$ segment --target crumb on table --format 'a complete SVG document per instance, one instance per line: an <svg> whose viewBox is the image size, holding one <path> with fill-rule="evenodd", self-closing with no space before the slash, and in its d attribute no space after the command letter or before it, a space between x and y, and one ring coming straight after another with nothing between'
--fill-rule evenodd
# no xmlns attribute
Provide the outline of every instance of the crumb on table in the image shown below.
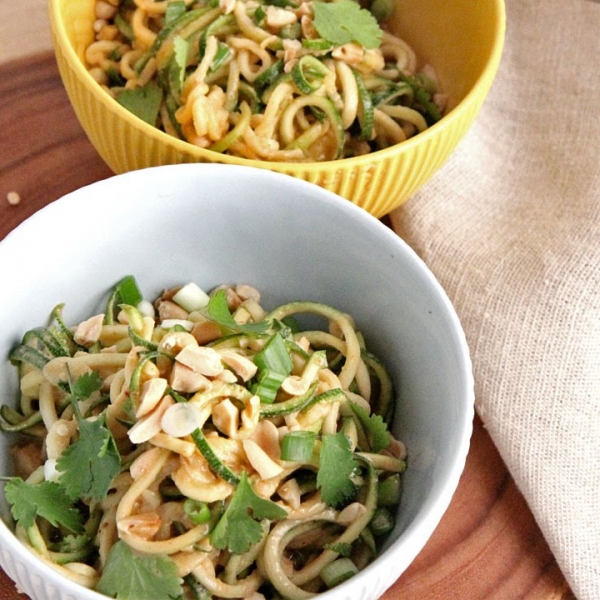
<svg viewBox="0 0 600 600"><path fill-rule="evenodd" d="M7 194L7 200L9 204L14 206L15 205L19 204L21 200L19 193L15 191L12 191Z"/></svg>

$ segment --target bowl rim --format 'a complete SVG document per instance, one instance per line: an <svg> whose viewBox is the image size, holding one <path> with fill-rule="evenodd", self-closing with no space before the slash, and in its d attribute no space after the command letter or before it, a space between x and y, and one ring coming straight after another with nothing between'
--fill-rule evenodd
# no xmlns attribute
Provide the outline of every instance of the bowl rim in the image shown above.
<svg viewBox="0 0 600 600"><path fill-rule="evenodd" d="M477 108L493 81L499 65L503 50L506 27L505 0L489 0L494 14L494 27L490 52L486 59L484 68L462 100L436 123L414 136L396 145L359 156L326 161L312 161L300 162L256 160L220 153L196 146L189 142L176 138L145 122L123 107L101 88L85 67L70 41L59 8L62 0L48 0L49 13L55 51L61 51L66 57L68 64L85 86L87 90L111 112L123 119L128 126L140 130L152 140L170 147L181 154L196 161L205 161L275 170L284 170L290 174L304 173L307 169L314 171L329 171L339 168L342 164L348 167L367 167L374 162L388 159L400 152L408 152L431 141L439 131L448 127L465 113Z"/></svg>
<svg viewBox="0 0 600 600"><path fill-rule="evenodd" d="M455 452L440 480L439 489L441 493L428 497L419 519L409 523L399 538L395 541L369 565L349 581L318 596L324 600L333 600L348 592L359 583L372 586L385 585L382 592L394 583L399 574L394 575L390 581L369 582L374 570L388 572L391 564L399 562L395 552L401 548L407 567L425 545L446 511L455 492L465 465L473 428L474 406L474 381L471 358L466 337L458 316L447 294L427 265L403 239L368 212L336 194L306 181L263 169L234 165L189 163L183 164L157 166L112 176L69 193L32 214L0 242L0 254L18 234L22 227L31 227L40 216L58 209L66 203L74 201L90 187L103 187L112 184L107 181L144 177L149 171L181 171L190 170L253 171L256 176L308 191L326 203L343 205L344 211L348 211L352 219L363 219L367 225L379 228L382 236L386 237L399 247L409 260L419 266L420 273L435 292L445 311L445 320L460 356L460 376L462 395L460 407L461 420L453 438L457 441ZM67 579L18 540L8 525L0 517L0 555L10 577L18 582L20 573L10 568L19 560L27 562L33 558L39 569L39 575L65 593L72 594L76 598L83 591L80 585ZM89 588L90 596L99 600L107 597Z"/></svg>

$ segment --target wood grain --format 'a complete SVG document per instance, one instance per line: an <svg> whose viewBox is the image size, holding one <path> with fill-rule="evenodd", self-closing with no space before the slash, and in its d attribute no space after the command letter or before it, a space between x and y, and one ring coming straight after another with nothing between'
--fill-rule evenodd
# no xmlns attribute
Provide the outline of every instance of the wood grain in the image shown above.
<svg viewBox="0 0 600 600"><path fill-rule="evenodd" d="M384 596L384 600L571 600L572 595L532 515L480 421L476 418L471 447L463 475L450 507L427 545L407 571ZM0 66L0 173L0 240L22 221L47 204L73 190L111 175L109 170L96 153L77 122L61 83L52 54L45 53ZM24 599L4 573L0 572L0 600ZM21 198L19 204L11 205L7 198L9 192L17 192Z"/></svg>

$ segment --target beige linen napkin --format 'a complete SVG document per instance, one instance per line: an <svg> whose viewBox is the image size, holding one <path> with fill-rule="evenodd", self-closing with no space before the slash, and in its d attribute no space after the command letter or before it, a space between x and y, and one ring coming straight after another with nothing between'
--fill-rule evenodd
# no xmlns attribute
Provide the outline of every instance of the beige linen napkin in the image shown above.
<svg viewBox="0 0 600 600"><path fill-rule="evenodd" d="M507 32L505 49L497 78L475 125L442 170L405 205L392 214L393 228L422 256L448 292L465 328L474 364L477 409L527 501L575 594L581 600L600 600L600 4L584 0L507 0Z"/></svg>

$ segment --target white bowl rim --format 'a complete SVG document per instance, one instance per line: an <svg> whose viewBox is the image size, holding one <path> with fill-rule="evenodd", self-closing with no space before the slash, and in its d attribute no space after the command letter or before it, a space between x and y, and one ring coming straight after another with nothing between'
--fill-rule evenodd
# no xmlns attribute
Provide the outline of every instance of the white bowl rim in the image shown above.
<svg viewBox="0 0 600 600"><path fill-rule="evenodd" d="M459 443L449 469L444 473L441 485L442 493L428 500L424 509L426 516L418 523L410 523L403 534L369 565L350 580L331 590L317 596L325 600L337 600L359 584L367 584L376 568L379 573L398 561L397 552L401 549L407 566L416 557L440 522L452 499L464 469L473 429L474 405L474 382L469 348L461 323L447 294L428 267L412 248L392 230L362 208L343 198L314 184L284 174L248 166L205 163L187 163L152 167L109 177L69 193L47 205L30 216L0 241L0 270L4 260L10 260L10 247L21 235L37 225L37 221L73 202L79 201L79 196L85 196L87 188L110 188L114 183L142 176L165 172L207 171L221 170L224 177L242 175L272 180L274 185L285 185L318 197L324 203L341 207L355 218L365 219L369 226L379 228L381 235L391 240L415 262L422 266L423 273L445 307L447 319L461 356L464 402L462 406L463 416L460 422L460 430L455 433ZM28 562L33 558L43 578L76 598L81 596L82 590L81 586L65 578L42 560L18 540L4 521L0 517L0 560L7 551L13 557ZM87 588L85 592L91 598L100 600L107 597ZM395 582L391 579L381 593Z"/></svg>

